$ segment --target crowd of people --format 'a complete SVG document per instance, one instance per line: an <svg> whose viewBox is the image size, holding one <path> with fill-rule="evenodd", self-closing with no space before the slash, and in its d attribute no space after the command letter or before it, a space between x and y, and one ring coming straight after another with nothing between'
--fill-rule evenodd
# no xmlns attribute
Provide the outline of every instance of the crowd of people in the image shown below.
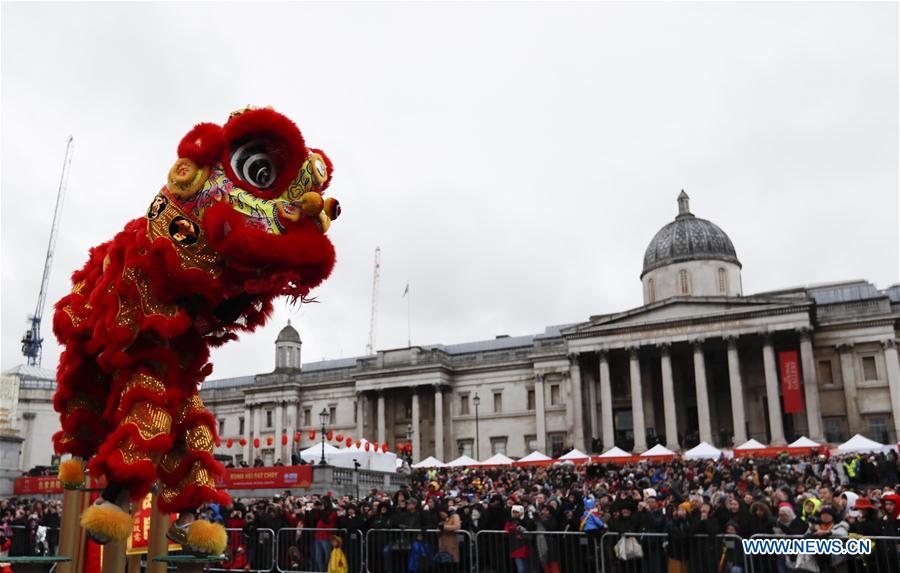
<svg viewBox="0 0 900 573"><path fill-rule="evenodd" d="M38 556L55 555L58 547L61 519L61 504L59 500L13 497L0 500L0 555L21 556ZM0 564L0 572L4 571Z"/></svg>

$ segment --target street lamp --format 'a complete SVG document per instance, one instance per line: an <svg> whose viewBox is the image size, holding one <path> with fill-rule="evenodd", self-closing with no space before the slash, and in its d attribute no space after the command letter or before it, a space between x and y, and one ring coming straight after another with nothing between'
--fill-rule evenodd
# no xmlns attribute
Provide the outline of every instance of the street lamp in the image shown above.
<svg viewBox="0 0 900 573"><path fill-rule="evenodd" d="M322 426L321 435L321 459L318 465L327 465L325 457L325 444L326 426L329 420L329 413L327 409L323 408L319 415Z"/></svg>
<svg viewBox="0 0 900 573"><path fill-rule="evenodd" d="M478 407L480 403L480 399L476 391L473 400L473 402L475 409L476 440L475 442L476 450L476 459L480 462L480 451L479 444L480 440L479 429L479 424Z"/></svg>
<svg viewBox="0 0 900 573"><path fill-rule="evenodd" d="M356 486L356 503L359 503L360 497L359 469L361 465L356 458L353 459L355 476Z"/></svg>
<svg viewBox="0 0 900 573"><path fill-rule="evenodd" d="M406 437L406 441L411 444L411 440L413 435L413 431L411 423L407 425ZM411 450L407 451L404 445L404 451L407 462L410 466L412 463L412 455Z"/></svg>

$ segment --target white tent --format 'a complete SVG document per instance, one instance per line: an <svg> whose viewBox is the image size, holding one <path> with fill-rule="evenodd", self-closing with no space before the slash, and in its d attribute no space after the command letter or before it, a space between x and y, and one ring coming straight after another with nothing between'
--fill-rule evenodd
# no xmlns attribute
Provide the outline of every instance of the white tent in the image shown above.
<svg viewBox="0 0 900 573"><path fill-rule="evenodd" d="M535 451L517 461L520 462L535 462L548 461L552 459L544 454L536 451Z"/></svg>
<svg viewBox="0 0 900 573"><path fill-rule="evenodd" d="M574 449L559 458L561 460L575 460L586 459L590 456L576 449Z"/></svg>
<svg viewBox="0 0 900 573"><path fill-rule="evenodd" d="M667 448L661 444L657 444L652 448L639 455L642 457L661 456L674 456L675 452Z"/></svg>
<svg viewBox="0 0 900 573"><path fill-rule="evenodd" d="M615 458L630 457L631 454L617 447L614 447L597 457L602 458Z"/></svg>
<svg viewBox="0 0 900 573"><path fill-rule="evenodd" d="M316 463L320 461L322 456L323 447L323 443L317 443L301 451L299 456L306 462ZM326 441L324 444L324 451L326 462L330 462L333 455L341 451Z"/></svg>
<svg viewBox="0 0 900 573"><path fill-rule="evenodd" d="M819 447L820 445L809 438L805 436L802 436L796 440L787 447L793 448L808 447Z"/></svg>
<svg viewBox="0 0 900 573"><path fill-rule="evenodd" d="M838 446L838 450L840 454L851 453L869 453L888 452L894 449L894 447L885 445L874 441L859 434L856 434L846 442Z"/></svg>
<svg viewBox="0 0 900 573"><path fill-rule="evenodd" d="M412 466L414 468L422 468L443 467L446 465L439 460L432 456L430 456L425 459L417 463Z"/></svg>
<svg viewBox="0 0 900 573"><path fill-rule="evenodd" d="M481 465L488 465L492 466L503 465L511 465L514 460L500 453L498 453L481 462Z"/></svg>
<svg viewBox="0 0 900 573"><path fill-rule="evenodd" d="M458 458L452 461L447 463L447 467L475 466L479 465L479 462L468 456L463 455Z"/></svg>
<svg viewBox="0 0 900 573"><path fill-rule="evenodd" d="M717 459L722 456L722 452L709 444L705 442L701 442L701 443L684 453L684 459Z"/></svg>
<svg viewBox="0 0 900 573"><path fill-rule="evenodd" d="M369 451L365 451L364 442L359 449L354 445L348 448L339 449L326 442L324 446L326 463L338 467L355 468L354 460L360 464L360 469L373 470L392 473L396 471L396 464L397 456L391 452L383 453L371 444ZM300 452L300 458L309 463L317 463L321 460L322 452L322 443L317 443Z"/></svg>
<svg viewBox="0 0 900 573"><path fill-rule="evenodd" d="M736 447L733 449L742 450L747 450L764 449L767 447L755 439L751 439L744 443Z"/></svg>

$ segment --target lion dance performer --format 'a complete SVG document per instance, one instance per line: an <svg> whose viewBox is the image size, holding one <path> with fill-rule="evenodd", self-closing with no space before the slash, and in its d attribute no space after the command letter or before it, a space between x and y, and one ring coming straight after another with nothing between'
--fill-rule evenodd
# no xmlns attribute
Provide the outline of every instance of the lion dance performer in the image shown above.
<svg viewBox="0 0 900 573"><path fill-rule="evenodd" d="M125 540L131 533L130 503L143 498L157 484L160 511L180 513L167 535L193 552L216 555L225 549L226 534L222 526L195 518L194 511L206 501L230 505L230 497L215 488L215 477L224 470L211 454L218 439L214 417L203 407L197 386L212 372L208 350L263 325L272 312L274 299L282 294L301 301L331 273L335 259L333 246L324 233L341 210L336 200L322 197L330 182L332 167L324 152L307 147L295 123L271 109L248 108L232 114L223 126L205 122L194 127L177 146L178 158L144 216L131 221L115 238L92 249L87 264L72 275L73 290L56 304L54 332L65 348L60 360L54 407L60 413L62 430L53 437L56 452L72 454L60 470L62 482L79 482L83 473L80 459L90 458L88 469L94 477L105 476L107 484L99 499L82 514L81 524L97 543Z"/></svg>

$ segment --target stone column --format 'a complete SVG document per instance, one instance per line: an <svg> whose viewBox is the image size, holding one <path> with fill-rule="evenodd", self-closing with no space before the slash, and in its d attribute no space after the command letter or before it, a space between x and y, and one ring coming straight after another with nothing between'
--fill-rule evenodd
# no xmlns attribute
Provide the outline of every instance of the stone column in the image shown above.
<svg viewBox="0 0 900 573"><path fill-rule="evenodd" d="M896 346L896 340L890 339L882 342L883 349L886 365L891 402L891 407L894 425L894 430L893 443L900 442L900 362L898 362L898 352Z"/></svg>
<svg viewBox="0 0 900 573"><path fill-rule="evenodd" d="M412 427L412 456L413 462L421 461L421 444L420 421L420 404L418 388L413 387L412 390L412 402L411 413L412 419L411 423Z"/></svg>
<svg viewBox="0 0 900 573"><path fill-rule="evenodd" d="M285 446L286 452L284 460L285 465L292 465L292 456L294 445L294 436L297 430L296 408L294 402L289 402L287 405L286 415L287 419L287 428L286 433L288 440L288 444Z"/></svg>
<svg viewBox="0 0 900 573"><path fill-rule="evenodd" d="M32 457L32 444L30 438L22 442L21 471L28 471L32 469L32 465L31 461ZM33 431L36 414L35 412L24 412L22 416L24 421L22 434L27 438L33 437Z"/></svg>
<svg viewBox="0 0 900 573"><path fill-rule="evenodd" d="M786 444L783 428L782 413L779 393L778 378L774 349L771 335L764 335L763 355L766 390L769 415L771 442L772 445L781 445Z"/></svg>
<svg viewBox="0 0 900 573"><path fill-rule="evenodd" d="M823 425L821 416L820 399L816 367L813 348L811 332L809 328L800 329L800 352L807 420L808 426L808 437L814 441L824 443Z"/></svg>
<svg viewBox="0 0 900 573"><path fill-rule="evenodd" d="M541 453L546 453L546 415L544 375L540 373L534 374L534 384L536 412L535 417L538 448ZM526 451L526 456L532 452Z"/></svg>
<svg viewBox="0 0 900 573"><path fill-rule="evenodd" d="M697 398L698 421L700 440L713 445L712 427L711 429L709 400L706 373L705 358L703 349L704 339L697 339L693 341L693 352L695 383Z"/></svg>
<svg viewBox="0 0 900 573"><path fill-rule="evenodd" d="M258 453L253 445L253 440L258 438L262 442L260 429L261 425L262 412L260 411L260 407L257 403L254 408L253 423L254 423L253 430L253 435L250 442L251 448L251 458L247 463L252 467L256 456Z"/></svg>
<svg viewBox="0 0 900 573"><path fill-rule="evenodd" d="M434 417L435 457L440 460L444 461L444 437L443 402L443 389L438 383L434 387Z"/></svg>
<svg viewBox="0 0 900 573"><path fill-rule="evenodd" d="M664 413L664 419L666 435L666 447L674 451L679 451L676 407L676 403L670 353L670 346L669 342L658 345L661 355L661 364L662 386Z"/></svg>
<svg viewBox="0 0 900 573"><path fill-rule="evenodd" d="M582 383L579 358L577 353L569 354L570 369L569 367L569 378L571 390L573 419L574 419L573 436L574 447L583 452L587 449L585 445L584 436L584 424L582 390Z"/></svg>
<svg viewBox="0 0 900 573"><path fill-rule="evenodd" d="M252 415L252 410L250 406L246 404L245 408L244 421L244 434L243 436L246 442L243 448L243 456L245 461L252 466L252 435L251 431Z"/></svg>
<svg viewBox="0 0 900 573"><path fill-rule="evenodd" d="M857 377L854 363L855 357L853 350L853 344L843 344L837 347L840 356L842 380L846 404L846 409L849 432L851 436L861 432L861 420L857 400Z"/></svg>
<svg viewBox="0 0 900 573"><path fill-rule="evenodd" d="M282 445L283 423L283 419L284 409L283 402L277 401L274 414L275 418L274 423L275 430L274 447L274 462L278 462L279 459L283 463L285 462L284 453L284 446ZM289 465L289 462L284 465Z"/></svg>
<svg viewBox="0 0 900 573"><path fill-rule="evenodd" d="M590 440L586 440L587 444L590 448L589 452L593 450L594 439L599 438L600 434L597 409L597 382L593 376L588 378L588 399L590 430Z"/></svg>
<svg viewBox="0 0 900 573"><path fill-rule="evenodd" d="M743 387L741 375L739 354L737 346L738 336L726 336L729 374L729 381L732 410L732 416L734 432L733 440L735 445L741 445L747 441L746 424L746 415L744 405Z"/></svg>
<svg viewBox="0 0 900 573"><path fill-rule="evenodd" d="M601 412L602 428L603 450L607 451L615 446L615 441L613 417L612 405L611 382L609 364L609 352L605 350L599 353L599 365Z"/></svg>
<svg viewBox="0 0 900 573"><path fill-rule="evenodd" d="M379 444L384 443L386 438L385 434L386 430L385 413L385 400L384 391L380 390L377 393L377 439Z"/></svg>
<svg viewBox="0 0 900 573"><path fill-rule="evenodd" d="M364 392L357 392L356 397L357 395L356 411L357 409L356 432L355 440L363 439L364 433L364 417L366 409L366 398Z"/></svg>
<svg viewBox="0 0 900 573"><path fill-rule="evenodd" d="M639 356L639 347L635 346L629 348L630 360L630 383L634 441L634 451L639 453L647 450L646 435L642 395L642 387Z"/></svg>

